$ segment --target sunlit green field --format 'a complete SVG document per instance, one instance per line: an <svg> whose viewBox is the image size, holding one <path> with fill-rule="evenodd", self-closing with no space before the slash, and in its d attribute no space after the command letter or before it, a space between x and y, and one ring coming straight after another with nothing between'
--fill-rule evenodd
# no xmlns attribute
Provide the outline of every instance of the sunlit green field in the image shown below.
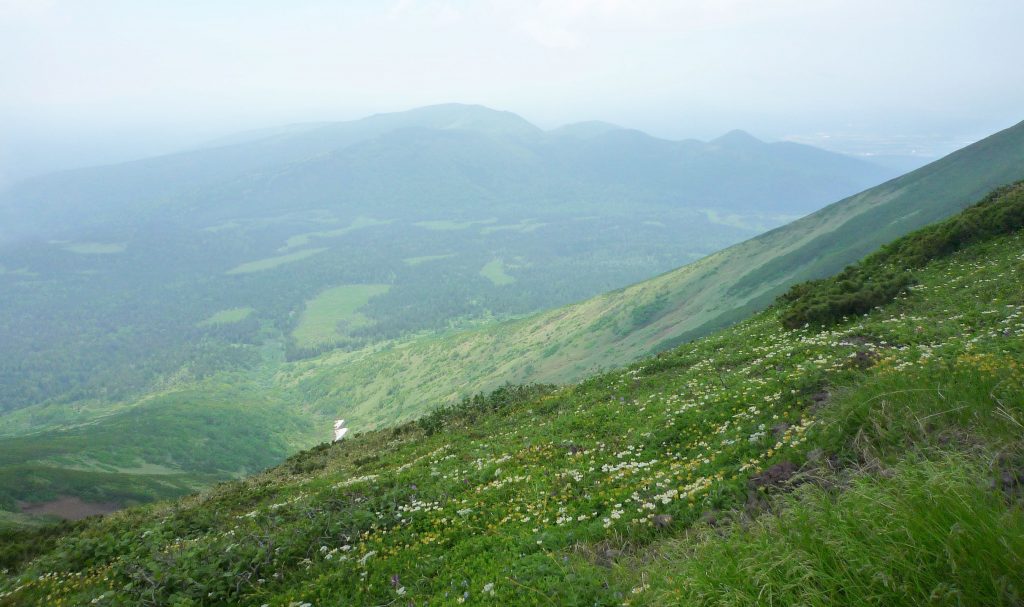
<svg viewBox="0 0 1024 607"><path fill-rule="evenodd" d="M347 331L368 325L373 322L359 311L371 298L384 294L390 289L390 285L382 284L360 284L356 285L344 285L325 290L308 302L297 326L291 335L301 346L313 346L325 343L331 343L343 337Z"/></svg>
<svg viewBox="0 0 1024 607"><path fill-rule="evenodd" d="M227 271L226 274L244 274L258 272L273 269L283 265L299 261L328 250L327 248L315 248L311 249L306 249L283 255L275 256L241 264Z"/></svg>
<svg viewBox="0 0 1024 607"><path fill-rule="evenodd" d="M98 255L115 254L124 252L127 246L125 243L80 242L63 245L62 248L66 250L74 253L90 255Z"/></svg>
<svg viewBox="0 0 1024 607"><path fill-rule="evenodd" d="M240 307L222 310L212 315L198 324L198 326L212 326L222 324L229 324L241 321L247 318L253 313L254 309L250 307Z"/></svg>
<svg viewBox="0 0 1024 607"><path fill-rule="evenodd" d="M432 255L412 257L406 258L401 261L409 266L415 266L432 261L440 260L453 257L457 254L448 254Z"/></svg>
<svg viewBox="0 0 1024 607"><path fill-rule="evenodd" d="M285 252L296 248L305 246L317 239L337 238L363 228L389 224L393 220L378 220L370 217L360 216L354 220L351 224L343 228L331 230L306 232L289 237L280 251Z"/></svg>
<svg viewBox="0 0 1024 607"><path fill-rule="evenodd" d="M486 264L481 270L479 274L489 280L496 286L501 286L513 283L515 282L515 278L506 272L506 267L502 259L494 259Z"/></svg>

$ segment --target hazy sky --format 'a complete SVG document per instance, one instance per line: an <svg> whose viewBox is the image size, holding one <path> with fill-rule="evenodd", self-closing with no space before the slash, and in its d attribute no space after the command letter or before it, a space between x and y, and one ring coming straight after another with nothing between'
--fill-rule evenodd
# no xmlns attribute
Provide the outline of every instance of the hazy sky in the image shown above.
<svg viewBox="0 0 1024 607"><path fill-rule="evenodd" d="M737 127L769 139L792 138L850 151L928 151L981 136L1024 119L1024 48L1019 44L1024 12L1023 0L417 0L320 1L200 0L0 0L0 173L19 174L34 162L79 163L156 152L238 130L293 122L349 119L439 102L460 101L513 111L545 128L584 119L602 119L670 138L708 138Z"/></svg>

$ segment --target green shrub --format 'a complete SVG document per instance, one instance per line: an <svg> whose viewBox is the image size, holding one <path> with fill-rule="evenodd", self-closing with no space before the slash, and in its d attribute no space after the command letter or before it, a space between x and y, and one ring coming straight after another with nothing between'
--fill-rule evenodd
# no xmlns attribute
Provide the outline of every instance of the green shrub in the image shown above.
<svg viewBox="0 0 1024 607"><path fill-rule="evenodd" d="M36 556L53 550L59 538L80 528L82 524L70 522L55 523L33 528L22 528L0 529L0 570L7 569L13 569L29 561Z"/></svg>
<svg viewBox="0 0 1024 607"><path fill-rule="evenodd" d="M466 397L457 404L440 407L416 421L419 427L428 435L441 431L458 420L470 423L480 415L501 410L516 404L527 402L554 390L554 386L543 384L530 384L524 385L506 384L487 394L479 393L471 397Z"/></svg>
<svg viewBox="0 0 1024 607"><path fill-rule="evenodd" d="M795 285L779 299L784 307L782 322L788 328L796 328L806 324L829 325L842 321L845 317L864 313L891 301L914 282L909 270L922 267L929 261L949 254L969 244L1016 231L1024 226L1024 181L993 191L978 203L952 218L917 231L898 239L856 264L850 266L836 276Z"/></svg>

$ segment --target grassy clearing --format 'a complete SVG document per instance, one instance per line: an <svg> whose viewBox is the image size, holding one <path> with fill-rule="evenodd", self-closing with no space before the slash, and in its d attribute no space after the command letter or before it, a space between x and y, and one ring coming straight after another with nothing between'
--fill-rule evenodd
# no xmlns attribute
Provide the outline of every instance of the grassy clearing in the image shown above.
<svg viewBox="0 0 1024 607"><path fill-rule="evenodd" d="M250 307L237 307L219 311L208 318L198 323L197 326L203 327L228 324L242 321L249 317L255 310Z"/></svg>
<svg viewBox="0 0 1024 607"><path fill-rule="evenodd" d="M261 389L239 390L212 382L200 389L166 393L131 408L80 424L52 429L27 436L0 439L0 509L15 510L17 501L34 502L50 501L62 495L76 496L89 502L139 503L181 495L200 486L254 472L276 462L296 448L296 443L317 435L314 418L297 414L293 403L269 396ZM80 457L83 452L90 453L87 461Z"/></svg>
<svg viewBox="0 0 1024 607"><path fill-rule="evenodd" d="M4 510L0 510L0 538L5 530L24 529L38 526L47 523L45 521L19 513Z"/></svg>
<svg viewBox="0 0 1024 607"><path fill-rule="evenodd" d="M127 243L111 243L89 242L80 242L63 245L62 248L67 251L80 254L93 255L99 255L116 254L124 252L127 247Z"/></svg>
<svg viewBox="0 0 1024 607"><path fill-rule="evenodd" d="M392 223L395 220L378 220L370 217L362 216L358 216L351 224L346 227L333 230L308 232L292 236L287 239L285 245L278 250L284 252L310 244L313 240L339 237L360 229Z"/></svg>
<svg viewBox="0 0 1024 607"><path fill-rule="evenodd" d="M496 218L489 218L491 219L462 221L449 219L439 220L421 221L414 224L419 227L435 231L452 231L468 229L476 225L485 225L498 222Z"/></svg>
<svg viewBox="0 0 1024 607"><path fill-rule="evenodd" d="M481 229L480 234L485 235L500 231L514 231L524 233L532 232L549 224L532 219L523 220L515 224L511 224L488 226Z"/></svg>
<svg viewBox="0 0 1024 607"><path fill-rule="evenodd" d="M231 275L251 273L273 269L289 263L297 262L328 250L328 248L314 248L312 249L306 249L283 255L271 257L255 261L243 263L225 273Z"/></svg>
<svg viewBox="0 0 1024 607"><path fill-rule="evenodd" d="M31 277L38 276L38 274L30 271L26 268L12 269L7 268L2 264L0 264L0 276L4 275L15 276L20 276Z"/></svg>
<svg viewBox="0 0 1024 607"><path fill-rule="evenodd" d="M298 324L292 333L293 338L299 346L308 347L333 343L344 337L347 331L369 325L372 321L358 311L372 298L384 294L390 289L390 285L382 284L356 284L338 286L324 291L308 302Z"/></svg>
<svg viewBox="0 0 1024 607"><path fill-rule="evenodd" d="M494 259L486 264L478 273L492 282L496 286L501 286L514 283L517 280L506 272L506 267L502 259Z"/></svg>
<svg viewBox="0 0 1024 607"><path fill-rule="evenodd" d="M451 254L447 254L423 256L407 258L402 260L406 265L414 267L424 263L455 257L457 255L453 253Z"/></svg>

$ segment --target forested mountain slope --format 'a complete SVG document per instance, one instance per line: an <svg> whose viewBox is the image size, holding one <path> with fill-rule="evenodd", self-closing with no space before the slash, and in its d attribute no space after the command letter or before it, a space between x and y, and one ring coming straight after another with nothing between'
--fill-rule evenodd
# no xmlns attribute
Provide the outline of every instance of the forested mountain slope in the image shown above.
<svg viewBox="0 0 1024 607"><path fill-rule="evenodd" d="M394 428L370 432L297 454L275 469L195 495L58 528L7 534L0 555L0 605L379 605L383 604L732 605L790 604L981 605L1016 604L1024 594L1019 572L1024 568L1024 446L1020 432L1024 412L1024 184L999 190L961 215L907 236L839 277L797 287L774 306L735 326L635 364L567 386L509 386ZM835 311L796 329L784 328L793 313L821 307ZM844 319L843 306L864 296L879 308ZM905 272L909 279L877 299L874 288Z"/></svg>
<svg viewBox="0 0 1024 607"><path fill-rule="evenodd" d="M375 352L337 353L291 366L281 373L282 384L296 387L315 397L318 406L375 426L416 417L440 402L508 381L566 382L576 380L598 369L621 365L726 326L764 307L793 283L832 274L897 236L960 211L994 187L1024 178L1024 126L1023 122L906 175L836 203L806 217L642 283L525 319L427 340L414 340Z"/></svg>

